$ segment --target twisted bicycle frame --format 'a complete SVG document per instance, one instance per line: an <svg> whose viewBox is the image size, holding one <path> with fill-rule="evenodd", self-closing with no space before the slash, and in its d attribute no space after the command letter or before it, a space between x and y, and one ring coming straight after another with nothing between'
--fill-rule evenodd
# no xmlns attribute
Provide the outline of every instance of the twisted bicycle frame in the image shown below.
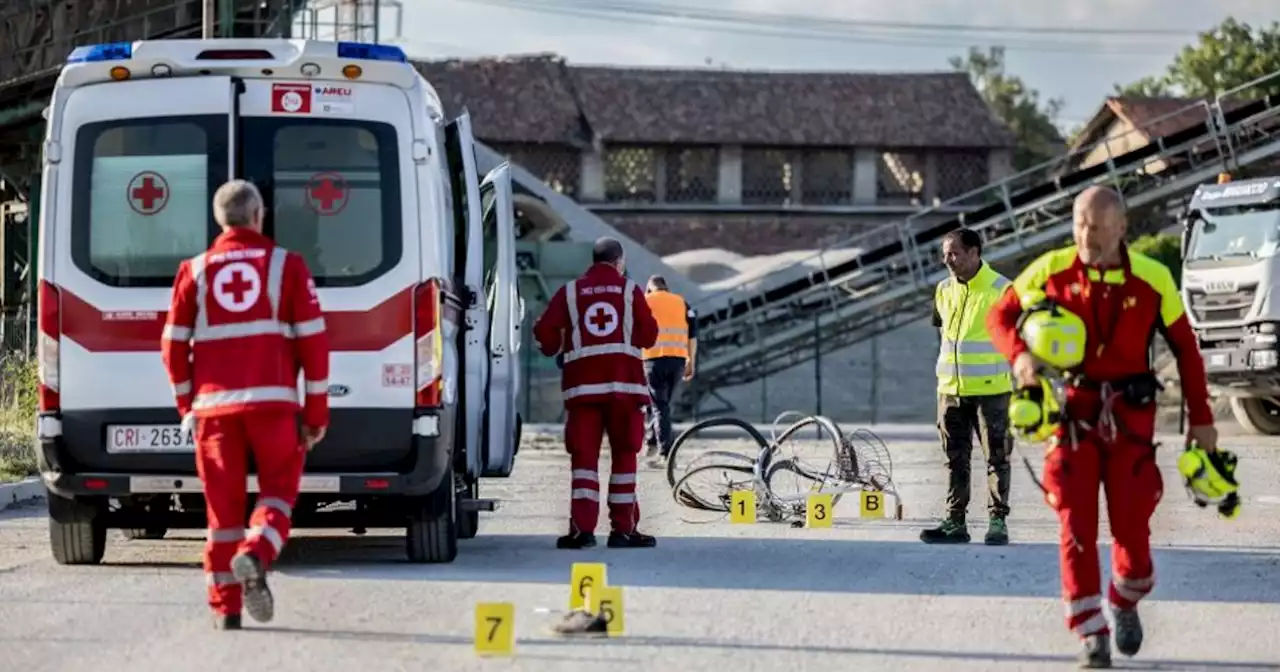
<svg viewBox="0 0 1280 672"><path fill-rule="evenodd" d="M813 494L832 494L832 508L844 494L866 490L880 492L895 499L895 518L902 519L902 502L891 475L891 460L888 450L878 436L866 429L857 429L847 438L834 422L823 416L804 416L777 435L777 426L783 417L801 414L788 410L775 419L772 439L767 439L750 423L731 417L714 418L699 422L680 434L674 442L667 463L667 479L677 503L688 508L729 514L734 491L749 490L755 494L756 516L772 522L791 520L798 525L805 519L809 496ZM732 427L743 431L760 447L754 459L740 453L710 449L691 460L683 473L677 477L679 448L702 431L720 427ZM814 468L795 457L779 457L781 446L799 431L814 425L831 440L834 459L823 468ZM743 475L742 480L730 480L717 495L702 496L692 490L689 481L693 476L713 469ZM773 478L784 471L814 482L808 492L780 495L773 487ZM883 460L876 455L859 459L853 438L874 449L876 443L882 448ZM878 466L883 474L870 473Z"/></svg>

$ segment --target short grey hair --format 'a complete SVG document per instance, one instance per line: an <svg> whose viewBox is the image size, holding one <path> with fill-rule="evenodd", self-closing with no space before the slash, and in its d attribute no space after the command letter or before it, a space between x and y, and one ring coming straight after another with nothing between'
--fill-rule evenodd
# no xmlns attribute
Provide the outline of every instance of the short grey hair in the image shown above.
<svg viewBox="0 0 1280 672"><path fill-rule="evenodd" d="M236 179L223 184L215 193L213 199L214 218L220 225L228 227L242 227L250 225L255 215L263 210L263 199L257 187L249 181Z"/></svg>

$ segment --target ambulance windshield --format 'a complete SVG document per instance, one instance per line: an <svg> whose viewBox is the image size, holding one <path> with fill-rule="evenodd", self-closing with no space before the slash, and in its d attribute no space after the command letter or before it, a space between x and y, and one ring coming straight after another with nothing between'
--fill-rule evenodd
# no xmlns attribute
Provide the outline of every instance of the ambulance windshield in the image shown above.
<svg viewBox="0 0 1280 672"><path fill-rule="evenodd" d="M77 130L72 213L72 258L81 270L103 283L123 287L164 287L170 284L180 262L206 249L218 230L212 219L211 194L228 179L228 123L223 115L128 119L86 125ZM351 286L366 283L398 264L402 254L399 148L394 126L368 121L265 117L245 117L241 121L239 154L242 176L259 186L267 205L265 232L279 243L305 257L319 286Z"/></svg>

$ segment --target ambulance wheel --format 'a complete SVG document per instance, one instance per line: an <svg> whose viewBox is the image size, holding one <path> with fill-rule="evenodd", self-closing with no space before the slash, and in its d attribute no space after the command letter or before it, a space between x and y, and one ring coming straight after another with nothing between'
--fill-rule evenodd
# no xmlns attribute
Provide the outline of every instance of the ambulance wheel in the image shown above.
<svg viewBox="0 0 1280 672"><path fill-rule="evenodd" d="M50 542L52 554L59 565L91 565L100 563L105 553L107 530L101 515L101 505L94 500L64 498L50 493L48 497Z"/></svg>
<svg viewBox="0 0 1280 672"><path fill-rule="evenodd" d="M428 496L409 499L409 519L406 531L407 556L410 562L437 564L454 562L458 549L457 502L452 478L444 478L435 492Z"/></svg>
<svg viewBox="0 0 1280 672"><path fill-rule="evenodd" d="M122 536L128 540L154 540L163 539L167 533L167 528L161 527L153 528L131 528L121 529Z"/></svg>
<svg viewBox="0 0 1280 672"><path fill-rule="evenodd" d="M465 511L457 506L457 534L459 539L473 539L478 535L479 511ZM478 495L478 484L473 483L465 485L459 496L468 499L476 499Z"/></svg>
<svg viewBox="0 0 1280 672"><path fill-rule="evenodd" d="M1271 436L1280 435L1280 404L1269 398L1232 397L1229 401L1232 414L1242 427L1253 434Z"/></svg>

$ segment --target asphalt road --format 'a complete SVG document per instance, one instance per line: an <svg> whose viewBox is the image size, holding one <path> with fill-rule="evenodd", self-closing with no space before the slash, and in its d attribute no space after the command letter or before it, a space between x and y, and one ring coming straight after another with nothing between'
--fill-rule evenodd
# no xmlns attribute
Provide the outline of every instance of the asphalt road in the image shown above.
<svg viewBox="0 0 1280 672"><path fill-rule="evenodd" d="M201 534L187 530L160 541L125 541L114 532L103 567L59 567L50 557L42 505L0 512L0 669L17 671L204 670L597 670L601 669L742 672L750 670L1024 670L1073 668L1076 642L1064 629L1059 593L1055 521L1022 467L1015 469L1011 546L927 547L915 535L939 513L946 476L928 428L901 429L888 438L908 520L859 520L856 498L840 502L832 529L796 529L780 524L732 525L675 506L660 471L642 473L643 528L661 538L657 549L558 551L553 547L567 511L567 458L547 440L521 453L514 478L488 486L484 495L504 500L504 509L482 517L480 537L463 542L457 562L446 566L408 565L401 537L306 531L294 540L274 579L277 620L232 634L209 628L199 564ZM1153 523L1159 586L1143 608L1148 643L1135 660L1117 659L1117 666L1143 669L1228 670L1280 669L1280 440L1224 439L1241 454L1240 475L1248 490L1243 514L1230 523L1190 504L1178 484L1171 450L1161 456L1168 491ZM570 566L573 561L608 562L609 583L624 586L626 636L610 641L564 642L544 633L553 616L538 609L564 609L568 598ZM473 605L479 601L513 601L518 644L513 661L483 660L473 652ZM982 522L984 479L977 477L971 519Z"/></svg>

